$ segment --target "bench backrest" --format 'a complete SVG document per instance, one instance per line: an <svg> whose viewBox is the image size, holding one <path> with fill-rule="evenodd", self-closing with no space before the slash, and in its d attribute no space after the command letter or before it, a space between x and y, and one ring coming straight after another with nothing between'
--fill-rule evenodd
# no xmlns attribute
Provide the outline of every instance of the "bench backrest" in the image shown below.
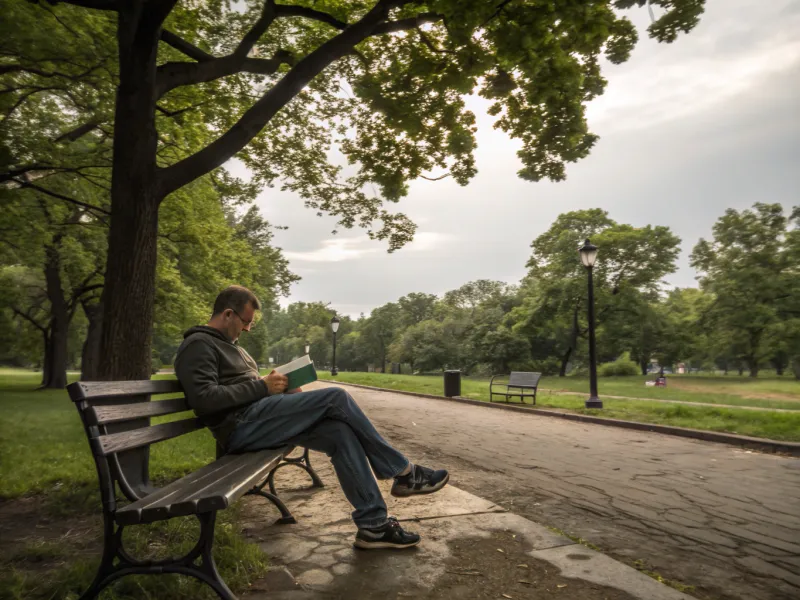
<svg viewBox="0 0 800 600"><path fill-rule="evenodd" d="M541 377L541 373L531 372L511 372L507 386L518 387L525 387L536 388Z"/></svg>
<svg viewBox="0 0 800 600"><path fill-rule="evenodd" d="M80 414L98 470L104 506L115 504L114 481L118 484L121 491L129 500L135 501L154 491L149 475L149 448L151 444L176 437L205 427L199 418L193 417L151 426L151 417L180 413L190 409L184 397L151 401L151 395L182 393L182 388L178 380L143 380L118 382L77 382L69 385L67 389Z"/></svg>

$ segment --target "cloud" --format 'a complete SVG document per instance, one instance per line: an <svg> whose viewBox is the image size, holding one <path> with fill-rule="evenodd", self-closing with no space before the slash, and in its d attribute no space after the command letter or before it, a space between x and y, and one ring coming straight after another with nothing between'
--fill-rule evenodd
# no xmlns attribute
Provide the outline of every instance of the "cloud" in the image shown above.
<svg viewBox="0 0 800 600"><path fill-rule="evenodd" d="M364 236L358 237L340 237L323 240L317 248L309 251L284 251L284 255L292 263L296 262L305 263L333 263L363 259L368 255L385 253L385 244L381 242L375 242ZM416 232L413 241L403 248L403 252L427 252L440 248L456 237L452 235L434 232ZM293 269L300 273L302 269L297 269L292 265Z"/></svg>
<svg viewBox="0 0 800 600"><path fill-rule="evenodd" d="M365 247L368 240L361 238L335 238L321 241L320 247L314 250L302 252L284 251L285 257L292 261L319 263L324 263L339 262L358 259L365 255L377 252L378 248L373 248Z"/></svg>
<svg viewBox="0 0 800 600"><path fill-rule="evenodd" d="M589 104L586 114L591 126L603 131L641 130L710 110L731 101L744 92L757 88L775 74L789 70L800 61L800 38L795 34L800 28L800 12L790 9L800 4L793 0L788 3L784 0L781 17L754 9L749 2L734 1L725 6L718 2L710 2L708 11L697 30L673 45L658 44L650 40L642 40L630 62L618 67L606 64L603 71L612 79L604 95Z"/></svg>

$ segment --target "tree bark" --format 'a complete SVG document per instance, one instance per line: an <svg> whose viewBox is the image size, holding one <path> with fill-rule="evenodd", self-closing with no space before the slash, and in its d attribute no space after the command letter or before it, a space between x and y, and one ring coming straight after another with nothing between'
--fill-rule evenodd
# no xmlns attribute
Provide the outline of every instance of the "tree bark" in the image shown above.
<svg viewBox="0 0 800 600"><path fill-rule="evenodd" d="M155 103L156 59L162 19L170 10L165 6L163 15L137 4L120 9L118 29L120 80L116 102L112 181L112 204L107 265L102 301L104 318L101 337L101 355L97 377L102 380L150 379L151 344L157 247L158 208L163 197L156 171L157 134L155 124Z"/></svg>
<svg viewBox="0 0 800 600"><path fill-rule="evenodd" d="M647 368L648 364L646 361L642 360L640 363L641 375L646 376L647 374Z"/></svg>
<svg viewBox="0 0 800 600"><path fill-rule="evenodd" d="M748 359L749 375L752 379L758 377L759 368L758 361L753 358Z"/></svg>
<svg viewBox="0 0 800 600"><path fill-rule="evenodd" d="M86 381L94 381L98 379L98 373L100 358L100 346L102 330L102 304L98 302L91 303L85 299L82 303L83 309L89 323L87 335L82 348L81 372L81 380Z"/></svg>
<svg viewBox="0 0 800 600"><path fill-rule="evenodd" d="M47 294L50 304L50 311L49 334L45 350L45 360L43 370L42 388L63 389L66 385L67 348L69 323L70 319L67 303L63 292L60 268L60 246L61 234L58 234L45 251L46 262L44 270Z"/></svg>

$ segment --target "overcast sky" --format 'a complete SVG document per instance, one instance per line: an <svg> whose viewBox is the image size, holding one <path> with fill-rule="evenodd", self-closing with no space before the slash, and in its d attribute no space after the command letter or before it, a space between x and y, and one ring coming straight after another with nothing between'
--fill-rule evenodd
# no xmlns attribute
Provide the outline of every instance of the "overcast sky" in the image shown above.
<svg viewBox="0 0 800 600"><path fill-rule="evenodd" d="M441 295L469 281L486 278L515 283L523 277L531 243L562 212L597 207L607 210L615 221L636 225L667 225L683 240L678 272L667 280L676 286L696 286L694 270L689 266L689 252L700 237L709 237L714 221L728 208L743 209L758 201L782 203L788 209L800 202L800 0L707 0L707 11L697 29L670 45L650 41L644 30L649 21L646 10L628 11L642 37L628 63L606 66L607 92L588 107L590 128L601 137L589 158L569 166L565 183L531 183L518 179L517 143L494 129L484 101L475 97L468 102L478 119L477 175L466 188L449 181L412 183L410 193L397 207L420 226L414 242L389 255L385 243L370 241L361 229L343 230L334 236L335 219L318 217L294 194L266 189L257 200L263 214L272 224L289 226L289 230L276 232L275 243L284 250L293 271L303 278L281 304L298 301L322 301L353 317L414 291Z"/></svg>

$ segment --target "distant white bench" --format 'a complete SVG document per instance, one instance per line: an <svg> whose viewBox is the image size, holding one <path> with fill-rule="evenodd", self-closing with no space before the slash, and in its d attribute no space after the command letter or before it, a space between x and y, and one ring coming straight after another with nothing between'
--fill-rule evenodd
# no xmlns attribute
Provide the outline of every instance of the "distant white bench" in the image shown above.
<svg viewBox="0 0 800 600"><path fill-rule="evenodd" d="M541 373L531 372L511 372L509 376L503 375L497 375L493 376L490 382L490 403L495 395L504 396L507 403L511 397L520 397L520 402L525 403L525 398L530 397L535 405L537 388L541 377ZM495 379L508 377L508 382L499 382L495 383ZM494 392L495 387L503 391Z"/></svg>

